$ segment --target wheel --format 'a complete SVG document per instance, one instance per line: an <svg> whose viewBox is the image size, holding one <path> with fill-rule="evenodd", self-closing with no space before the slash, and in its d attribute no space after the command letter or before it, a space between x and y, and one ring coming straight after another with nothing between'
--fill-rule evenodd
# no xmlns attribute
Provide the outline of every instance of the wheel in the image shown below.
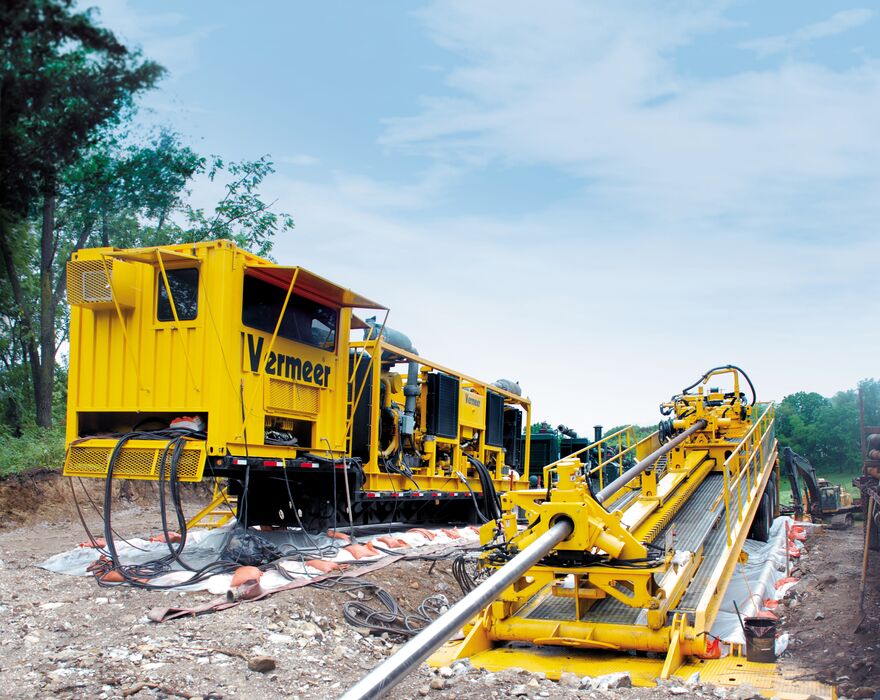
<svg viewBox="0 0 880 700"><path fill-rule="evenodd" d="M765 490L770 497L770 501L769 514L771 525L776 516L778 509L776 481L776 472L773 472L771 475Z"/></svg>
<svg viewBox="0 0 880 700"><path fill-rule="evenodd" d="M772 499L766 491L762 494L760 502L754 517L748 537L756 541L763 542L767 542L769 538L771 519L770 505Z"/></svg>

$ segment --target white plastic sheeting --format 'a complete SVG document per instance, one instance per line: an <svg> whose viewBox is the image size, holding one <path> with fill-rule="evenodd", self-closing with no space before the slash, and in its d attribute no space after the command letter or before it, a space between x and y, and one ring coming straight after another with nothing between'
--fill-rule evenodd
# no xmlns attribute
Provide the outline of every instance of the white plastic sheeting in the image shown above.
<svg viewBox="0 0 880 700"><path fill-rule="evenodd" d="M319 559L341 563L354 561L355 557L343 548L348 542L325 535L305 535L297 530L255 533L283 548L313 550L294 560L285 560L280 563L291 577L313 577L323 572L305 565L306 560ZM180 557L196 568L214 561L235 531L235 520L222 527L210 531L198 530L188 533L186 545ZM448 528L444 530L430 528L433 539L415 530L389 533L391 537L403 542L406 546L393 549L395 553L402 553L422 547L454 543L469 545L477 544L480 538L471 528ZM91 547L78 547L55 555L38 565L49 571L76 576L91 575L87 567L99 558L102 552ZM217 574L192 585L185 584L193 574L180 568L150 581L157 586L177 585L180 591L207 591L220 595L229 590L232 574ZM120 561L124 564L144 563L169 554L168 544L137 538L128 538L124 541L117 538L115 544ZM260 580L260 587L268 592L291 582L275 570L268 570ZM387 550L392 548L377 539L387 533L373 532L368 535L358 535L358 544L370 543ZM360 561L377 560L386 554L363 557ZM315 546L326 551L320 555L314 553ZM328 549L333 555L327 557Z"/></svg>
<svg viewBox="0 0 880 700"><path fill-rule="evenodd" d="M775 584L786 575L786 523L792 525L794 521L787 517L780 517L773 522L767 543L746 540L744 550L748 555L748 563L737 565L711 630L712 635L729 644L744 644L744 635L734 607L735 600L743 617L754 616L767 599L780 600L795 582L777 589ZM285 560L281 564L290 576L299 577L321 575L321 571L307 566L303 561L315 558L342 563L353 561L355 557L343 548L347 543L322 534L306 536L296 530L259 533L277 545L307 548L314 546L335 549L334 556L304 556L299 560ZM235 527L234 521L223 527L209 531L198 530L189 534L182 557L192 565L202 566L216 559ZM449 528L458 538L453 538L441 529L430 529L433 539L415 530L389 533L395 538L405 543L407 547L396 550L402 553L422 547L449 543L476 544L479 536L470 528ZM91 547L78 547L53 556L39 565L46 570L76 576L90 575L87 569L102 553ZM177 570L152 580L157 586L178 584L179 590L208 591L219 596L229 589L232 574L217 574L192 586L185 583L193 574L184 570ZM168 553L167 544L130 537L126 542L120 539L115 542L120 560L127 564L150 561ZM289 580L276 571L268 570L259 583L268 592L287 584ZM387 545L377 540L382 532L358 537L359 544L371 543L389 550ZM787 643L787 635L781 635L777 642L777 653L781 653ZM378 559L385 554L380 554L360 561Z"/></svg>
<svg viewBox="0 0 880 700"><path fill-rule="evenodd" d="M773 522L768 542L764 543L746 539L743 549L748 555L748 563L737 564L715 620L711 629L711 634L727 643L744 645L745 641L741 625L734 607L735 601L743 618L755 616L758 611L764 609L764 600L781 600L794 583L785 584L777 590L776 583L786 576L786 553L788 545L786 535L786 524L791 526L795 523L790 517L779 517ZM783 633L777 640L776 649L778 655L787 647L788 635ZM800 548L802 543L795 541L794 545ZM797 523L802 526L810 524Z"/></svg>

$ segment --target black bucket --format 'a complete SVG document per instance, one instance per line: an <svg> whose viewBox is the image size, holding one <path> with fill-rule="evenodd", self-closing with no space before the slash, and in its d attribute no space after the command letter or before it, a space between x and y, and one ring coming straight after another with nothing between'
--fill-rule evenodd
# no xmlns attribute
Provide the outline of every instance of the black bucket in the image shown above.
<svg viewBox="0 0 880 700"><path fill-rule="evenodd" d="M767 663L772 663L776 661L775 647L776 627L776 620L758 617L749 617L744 619L743 623L746 645L746 657L748 661Z"/></svg>

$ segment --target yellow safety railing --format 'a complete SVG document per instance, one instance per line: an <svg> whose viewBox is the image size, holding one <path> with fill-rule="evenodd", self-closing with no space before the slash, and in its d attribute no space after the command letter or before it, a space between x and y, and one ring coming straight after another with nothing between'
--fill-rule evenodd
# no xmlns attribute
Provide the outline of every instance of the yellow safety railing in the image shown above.
<svg viewBox="0 0 880 700"><path fill-rule="evenodd" d="M598 463L587 471L587 476L591 478L598 472L599 488L604 488L604 477L605 467L611 464L616 464L619 468L618 475L622 474L624 470L623 461L631 452L634 460L636 456L635 452L638 443L633 426L628 426L584 447L545 466L543 470L543 478L545 486L549 481L550 475L561 461L574 457L578 457L583 453L596 450ZM609 458L603 458L607 448L611 448L612 454Z"/></svg>
<svg viewBox="0 0 880 700"><path fill-rule="evenodd" d="M773 426L775 422L775 410L772 404L756 404L755 409L763 408L762 414L725 461L723 466L725 519L728 545L732 543L732 530L743 518L752 492L759 484L761 471L772 448ZM731 517L731 499L735 491L736 507L735 519ZM736 483L731 483L732 478Z"/></svg>

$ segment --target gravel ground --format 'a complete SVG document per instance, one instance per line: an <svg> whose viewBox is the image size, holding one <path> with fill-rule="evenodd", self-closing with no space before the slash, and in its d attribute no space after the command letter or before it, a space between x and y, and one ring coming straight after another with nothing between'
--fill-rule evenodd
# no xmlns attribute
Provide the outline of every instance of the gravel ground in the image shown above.
<svg viewBox="0 0 880 700"><path fill-rule="evenodd" d="M214 598L206 593L174 593L98 587L92 578L77 578L46 572L34 566L53 554L70 548L86 538L59 486L50 478L32 484L20 483L14 488L42 490L32 509L19 509L15 522L6 519L0 526L0 674L4 698L58 697L135 698L177 697L238 698L279 696L305 698L334 698L397 648L396 640L362 633L349 626L341 617L345 594L305 587L213 614L158 624L149 621L145 613L154 606L195 606ZM795 642L780 665L787 678L800 674L843 683L847 692L880 686L873 663L878 625L875 591L869 599L870 614L858 636L839 623L840 641L820 622L813 619L820 607L828 618L840 621L853 602L851 581L857 568L858 532L822 534L810 547L810 559L801 566L807 579L796 604L786 608L783 628L794 632ZM560 683L514 668L494 675L462 663L435 672L423 665L392 692L394 698L524 697L535 698L752 697L751 688L726 689L678 683L654 689L628 688L628 678L582 679L566 673ZM402 561L364 577L393 591L402 608L413 612L425 596L440 592L452 598L459 594L447 561L430 562ZM135 490L133 505L114 507L114 524L121 533L147 535L158 530L152 494ZM829 557L834 559L838 579L848 587L822 584L816 571L827 577ZM835 656L844 653L846 664Z"/></svg>

